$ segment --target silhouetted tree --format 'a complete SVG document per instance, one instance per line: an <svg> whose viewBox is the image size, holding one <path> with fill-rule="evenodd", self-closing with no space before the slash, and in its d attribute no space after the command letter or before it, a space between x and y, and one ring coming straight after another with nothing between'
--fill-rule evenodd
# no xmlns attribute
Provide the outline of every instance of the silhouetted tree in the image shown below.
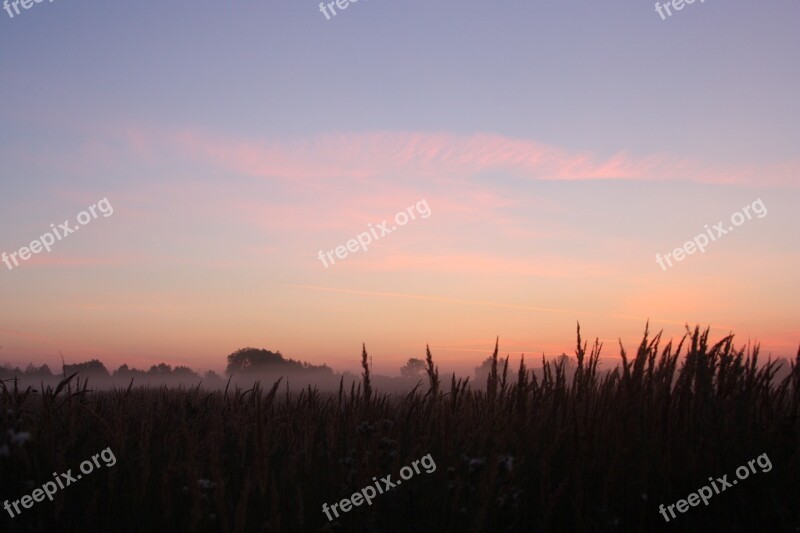
<svg viewBox="0 0 800 533"><path fill-rule="evenodd" d="M169 376L172 371L172 367L164 363L160 363L159 365L153 365L148 371L148 376Z"/></svg>
<svg viewBox="0 0 800 533"><path fill-rule="evenodd" d="M263 371L278 368L283 366L284 360L279 351L275 353L269 350L252 348L249 347L240 349L227 356L228 365L227 363L226 374L237 372Z"/></svg>
<svg viewBox="0 0 800 533"><path fill-rule="evenodd" d="M481 384L486 383L492 369L493 358L494 357L490 356L479 365L480 366L475 367L475 384Z"/></svg>
<svg viewBox="0 0 800 533"><path fill-rule="evenodd" d="M325 364L319 365L313 365L306 363L307 367L306 368L306 372L311 372L315 374L322 375L333 375L334 373L332 369Z"/></svg>
<svg viewBox="0 0 800 533"><path fill-rule="evenodd" d="M296 372L332 375L334 371L325 365L316 366L308 363L284 358L280 351L274 352L264 349L242 348L227 356L226 374L238 373L283 372Z"/></svg>
<svg viewBox="0 0 800 533"><path fill-rule="evenodd" d="M563 364L563 368L568 381L572 378L577 368L577 364L576 361L565 354L563 354L555 359L556 364Z"/></svg>
<svg viewBox="0 0 800 533"><path fill-rule="evenodd" d="M426 365L424 360L417 358L409 358L407 362L400 370L402 377L411 378L420 378L425 371Z"/></svg>
<svg viewBox="0 0 800 533"><path fill-rule="evenodd" d="M190 368L185 366L176 366L172 371L172 376L176 377L187 378L199 378L199 375Z"/></svg>
<svg viewBox="0 0 800 533"><path fill-rule="evenodd" d="M12 367L9 363L5 363L0 369L0 378L11 378L15 376L19 376L23 374L20 368L16 367Z"/></svg>
<svg viewBox="0 0 800 533"><path fill-rule="evenodd" d="M221 381L224 379L218 374L213 370L209 370L204 374L203 379L209 381Z"/></svg>
<svg viewBox="0 0 800 533"><path fill-rule="evenodd" d="M47 378L52 377L52 373L47 365L45 364L40 367L37 367L31 363L26 367L25 373L24 373L26 377Z"/></svg>
<svg viewBox="0 0 800 533"><path fill-rule="evenodd" d="M70 365L65 364L63 368L66 375L72 374L76 372L83 376L109 377L109 372L100 360L94 359L89 361Z"/></svg>
<svg viewBox="0 0 800 533"><path fill-rule="evenodd" d="M118 378L123 378L127 379L134 378L144 378L147 374L145 371L134 368L129 368L127 364L122 364L118 369L113 372L113 377Z"/></svg>

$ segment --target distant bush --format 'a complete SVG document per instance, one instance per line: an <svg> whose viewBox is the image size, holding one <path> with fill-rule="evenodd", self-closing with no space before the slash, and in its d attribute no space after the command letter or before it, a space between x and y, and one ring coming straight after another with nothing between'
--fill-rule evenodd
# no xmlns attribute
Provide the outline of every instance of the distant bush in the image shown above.
<svg viewBox="0 0 800 533"><path fill-rule="evenodd" d="M311 373L328 375L333 376L333 371L326 365L315 366L305 362L296 361L292 359L285 359L280 352L273 352L265 349L247 348L242 348L227 356L227 362L226 375L237 374L280 373Z"/></svg>
<svg viewBox="0 0 800 533"><path fill-rule="evenodd" d="M102 362L96 359L91 360L86 362L74 364L65 364L63 367L64 374L68 376L74 373L78 373L83 376L104 377L109 377L110 375L108 371Z"/></svg>

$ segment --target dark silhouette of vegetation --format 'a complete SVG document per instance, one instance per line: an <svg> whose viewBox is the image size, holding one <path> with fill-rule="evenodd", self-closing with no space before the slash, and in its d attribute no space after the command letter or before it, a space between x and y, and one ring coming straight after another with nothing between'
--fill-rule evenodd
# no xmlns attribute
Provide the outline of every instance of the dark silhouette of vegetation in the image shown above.
<svg viewBox="0 0 800 533"><path fill-rule="evenodd" d="M0 530L4 531L454 531L796 531L800 526L797 485L800 466L800 349L783 379L776 381L777 361L759 364L759 347L735 348L732 335L713 343L696 327L675 344L647 331L635 354L621 351L622 364L608 373L597 370L603 344L583 342L578 328L574 375L567 379L567 360L545 361L539 378L521 359L514 384L498 366L499 347L496 343L486 389L474 390L453 375L449 391L441 391L432 353L427 349L428 390L389 396L373 388L366 347L361 346L362 382L328 395L311 388L278 395L279 379L267 390L260 385L209 392L199 388L127 388L92 392L73 375L52 390L18 389L16 381L0 381L0 501L17 499L45 481L110 446L118 464L97 471L58 494L56 502L43 501L13 520L0 512ZM774 468L756 475L665 524L658 505L672 503L703 486L710 476L732 478L735 468L766 452ZM437 471L419 474L329 523L320 509L323 502L337 502L390 473L397 482L399 468L430 452Z"/></svg>
<svg viewBox="0 0 800 533"><path fill-rule="evenodd" d="M292 359L285 359L280 352L273 352L265 349L247 348L242 348L227 356L226 375L239 374L275 373L288 372L306 372L333 375L333 371L326 365L315 366L305 362L296 361Z"/></svg>
<svg viewBox="0 0 800 533"><path fill-rule="evenodd" d="M219 382L224 381L222 377L212 370L208 370L203 376L203 379L207 381L215 382Z"/></svg>
<svg viewBox="0 0 800 533"><path fill-rule="evenodd" d="M0 379L18 377L22 377L38 379L43 379L52 378L53 375L48 365L44 364L40 368L31 363L26 367L24 371L17 367L13 367L7 363L0 367Z"/></svg>
<svg viewBox="0 0 800 533"><path fill-rule="evenodd" d="M27 377L38 378L50 378L54 376L46 363L40 367L37 367L31 363L26 367L24 375Z"/></svg>
<svg viewBox="0 0 800 533"><path fill-rule="evenodd" d="M144 379L148 374L147 372L133 368L134 369L129 368L127 364L122 364L118 369L113 372L112 376L116 378L122 378L126 379L137 378Z"/></svg>
<svg viewBox="0 0 800 533"><path fill-rule="evenodd" d="M409 378L419 378L425 373L426 369L426 363L424 360L417 358L409 358L407 362L400 370L402 377Z"/></svg>
<svg viewBox="0 0 800 533"><path fill-rule="evenodd" d="M63 372L65 376L75 373L79 373L83 376L102 377L109 377L110 375L108 371L102 362L96 359L91 360L86 362L74 364L63 364Z"/></svg>
<svg viewBox="0 0 800 533"><path fill-rule="evenodd" d="M479 365L475 367L474 372L475 383L487 383L491 372L493 361L493 357L489 356Z"/></svg>
<svg viewBox="0 0 800 533"><path fill-rule="evenodd" d="M368 355L364 344L362 342L362 362L363 374L362 374L364 389L364 397L366 402L370 401L372 390L370 378L370 371L368 363Z"/></svg>
<svg viewBox="0 0 800 533"><path fill-rule="evenodd" d="M438 366L434 367L434 365L431 353L429 348L426 344L426 372L428 376L429 380L429 384L431 393L435 396L438 394L439 386L439 379Z"/></svg>

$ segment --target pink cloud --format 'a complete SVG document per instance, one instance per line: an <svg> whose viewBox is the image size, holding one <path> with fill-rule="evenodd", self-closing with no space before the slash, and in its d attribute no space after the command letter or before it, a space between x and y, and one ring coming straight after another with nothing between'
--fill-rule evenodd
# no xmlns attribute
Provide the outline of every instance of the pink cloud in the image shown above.
<svg viewBox="0 0 800 533"><path fill-rule="evenodd" d="M757 183L796 184L800 175L800 161L791 161L764 167L746 167L724 168L684 158L660 154L643 157L632 156L623 151L609 157L570 151L531 140L514 138L493 134L458 135L443 133L403 132L375 132L356 134L329 134L286 141L259 141L223 138L197 131L187 130L167 135L164 141L177 147L182 154L201 160L210 160L224 167L246 175L291 179L311 179L345 177L360 179L390 176L434 177L438 179L476 175L488 172L505 172L516 176L535 179L577 180L615 179L638 180L681 180L712 183ZM144 150L142 143L144 138L156 139L152 136L135 135L131 140L139 151Z"/></svg>

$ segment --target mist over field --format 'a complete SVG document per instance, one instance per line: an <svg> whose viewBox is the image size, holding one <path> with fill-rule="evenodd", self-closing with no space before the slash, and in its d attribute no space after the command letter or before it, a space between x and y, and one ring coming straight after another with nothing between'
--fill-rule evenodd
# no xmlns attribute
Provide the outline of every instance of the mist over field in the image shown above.
<svg viewBox="0 0 800 533"><path fill-rule="evenodd" d="M229 366L221 375L211 370L204 373L182 366L173 367L162 362L146 371L124 365L110 372L98 360L62 365L61 372L54 374L47 365L37 367L31 363L23 370L6 363L0 370L0 378L10 382L15 381L18 387L40 389L57 386L64 379L73 375L94 390L140 387L151 388L167 387L200 388L213 391L232 387L250 388L257 384L268 387L280 380L280 391L296 392L309 387L320 392L336 392L341 388L348 390L355 386L360 386L363 376L349 371L337 372L326 365L316 366L286 358L279 352L272 352L265 349L243 348L228 356ZM526 363L532 377L541 380L547 364L561 365L567 382L572 380L576 371L576 359L565 354L555 358L524 356L513 358L509 355L500 359L498 372L511 384L519 378L515 371L521 363ZM411 358L399 369L399 375L390 376L375 374L370 363L372 386L385 393L408 393L427 381L426 362L421 358ZM450 377L469 383L472 388L485 390L491 373L492 356L488 356L468 376L451 373ZM774 380L779 383L791 373L791 360L787 358L760 361L760 365L770 364L774 365ZM619 370L619 366L599 363L597 372L600 377ZM229 361L243 356L256 361L255 365L234 364Z"/></svg>
<svg viewBox="0 0 800 533"><path fill-rule="evenodd" d="M688 502L714 499L714 505L686 518L690 529L787 530L800 522L796 499L800 429L800 348L795 361L759 361L759 347L736 348L730 336L712 342L708 330L694 329L676 345L646 331L638 350L610 373L597 372L602 344L582 341L578 328L574 367L568 357L545 363L539 373L528 369L523 361L511 373L497 346L487 362L486 388L474 388L464 379L442 380L429 350L421 366L410 360L404 374L422 367L423 379L411 392L387 393L370 374L368 351L362 350L363 375L347 389L341 376L338 392L325 392L314 386L282 394L279 379L270 388L256 382L246 390L237 384L217 391L206 386L136 387L89 390L76 374L42 391L20 390L17 380L0 380L0 427L8 437L0 446L1 499L11 487L48 476L41 465L68 465L70 457L104 458L107 467L67 496L68 506L54 506L10 524L11 530L37 529L138 531L154 529L216 531L391 530L614 530L624 520L635 530L664 529L676 504L658 506L666 522L656 519L651 504L691 490ZM697 489L697 467L723 476L717 480L726 491L728 473L739 463L733 483L758 475L731 498L721 497L715 482ZM257 361L281 362L284 358L266 350L244 349L229 355L229 365L258 366ZM90 460L79 464L84 475L96 471ZM322 501L322 514L305 512ZM368 508L345 515L366 501ZM679 499L678 513L690 505ZM52 480L43 490L57 492Z"/></svg>

